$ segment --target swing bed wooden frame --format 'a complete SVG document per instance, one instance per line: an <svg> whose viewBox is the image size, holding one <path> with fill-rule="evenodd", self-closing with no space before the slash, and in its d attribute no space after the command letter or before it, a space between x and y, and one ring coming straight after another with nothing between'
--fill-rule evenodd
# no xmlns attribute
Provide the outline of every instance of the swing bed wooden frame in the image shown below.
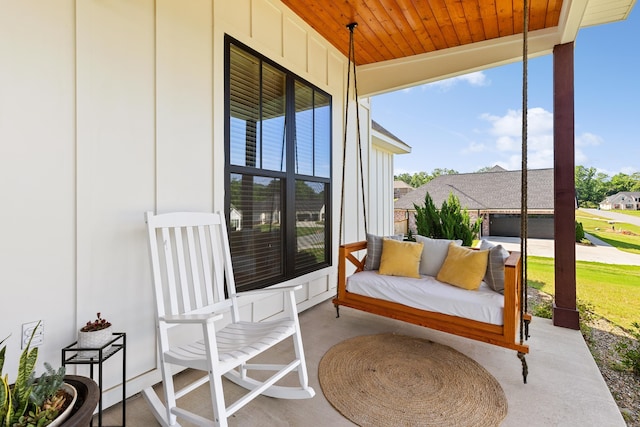
<svg viewBox="0 0 640 427"><path fill-rule="evenodd" d="M393 302L352 293L346 290L348 273L346 269L355 267L354 274L364 270L366 255L361 258L357 255L362 251L366 252L367 244L366 240L361 242L342 244L339 249L338 270L338 282L337 295L333 300L339 318L339 307L344 306L382 316L403 321L517 351L524 365L524 355L529 352L529 346L518 341L516 337L519 323L521 307L520 297L522 293L520 252L512 251L505 263L505 279L503 317L503 325L496 325L475 320L415 308ZM530 321L531 317L528 313L523 313L524 318Z"/></svg>

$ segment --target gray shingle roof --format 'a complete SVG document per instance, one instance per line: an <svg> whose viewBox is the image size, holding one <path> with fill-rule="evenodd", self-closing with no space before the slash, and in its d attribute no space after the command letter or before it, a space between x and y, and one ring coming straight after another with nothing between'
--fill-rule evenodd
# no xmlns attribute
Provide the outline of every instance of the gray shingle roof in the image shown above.
<svg viewBox="0 0 640 427"><path fill-rule="evenodd" d="M394 189L405 188L413 189L413 187L403 181L398 180L394 180L394 186L393 184Z"/></svg>
<svg viewBox="0 0 640 427"><path fill-rule="evenodd" d="M620 192L606 197L601 203L612 202L618 199L622 197L620 196L625 196L631 198L639 198L640 196L640 192L629 192L623 191L625 192Z"/></svg>
<svg viewBox="0 0 640 427"><path fill-rule="evenodd" d="M374 120L371 121L372 129L373 129L400 143L405 144L402 140L389 131Z"/></svg>
<svg viewBox="0 0 640 427"><path fill-rule="evenodd" d="M399 198L395 203L395 209L403 209L414 210L414 203L422 207L427 191L431 196L437 208L452 193L459 198L461 206L471 210L519 210L521 205L521 171L505 171L493 170L489 172L441 175L413 191ZM554 210L554 178L553 169L534 169L528 171L527 177L528 197L528 209L535 210Z"/></svg>

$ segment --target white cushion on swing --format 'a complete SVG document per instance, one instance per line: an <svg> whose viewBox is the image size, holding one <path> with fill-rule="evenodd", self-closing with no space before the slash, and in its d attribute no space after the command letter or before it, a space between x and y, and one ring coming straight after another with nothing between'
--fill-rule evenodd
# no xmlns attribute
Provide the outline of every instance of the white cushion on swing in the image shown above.
<svg viewBox="0 0 640 427"><path fill-rule="evenodd" d="M347 291L364 296L380 299L401 304L415 308L479 321L496 325L503 325L503 312L504 296L492 290L485 282L481 283L479 289L471 291L446 284L438 281L432 276L422 275L420 279L381 275L374 271L362 271L347 277Z"/></svg>

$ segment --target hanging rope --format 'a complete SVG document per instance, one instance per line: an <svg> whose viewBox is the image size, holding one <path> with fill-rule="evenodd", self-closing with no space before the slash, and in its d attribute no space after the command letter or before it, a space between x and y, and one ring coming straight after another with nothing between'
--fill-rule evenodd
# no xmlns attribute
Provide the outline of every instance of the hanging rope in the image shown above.
<svg viewBox="0 0 640 427"><path fill-rule="evenodd" d="M522 54L523 58L522 89L522 155L521 178L521 230L520 228L521 240L520 245L522 266L521 275L520 319L520 344L529 337L528 329L529 320L524 318L528 310L527 296L528 292L527 275L527 250L528 228L528 192L527 181L528 177L527 168L528 159L527 152L528 112L528 41L529 11L528 0L524 0L523 35L523 50Z"/></svg>
<svg viewBox="0 0 640 427"><path fill-rule="evenodd" d="M351 82L351 70L353 67L354 83L354 90L356 114L356 134L358 153L358 161L359 165L364 223L365 234L368 232L365 198L364 175L362 149L360 133L360 118L359 113L356 66L354 42L354 31L358 23L351 23L346 26L350 32L347 80L347 84L345 102L345 114L344 129L342 173L342 184L340 214L339 239L343 244L343 229L344 211L345 189L345 183L346 161L349 107Z"/></svg>

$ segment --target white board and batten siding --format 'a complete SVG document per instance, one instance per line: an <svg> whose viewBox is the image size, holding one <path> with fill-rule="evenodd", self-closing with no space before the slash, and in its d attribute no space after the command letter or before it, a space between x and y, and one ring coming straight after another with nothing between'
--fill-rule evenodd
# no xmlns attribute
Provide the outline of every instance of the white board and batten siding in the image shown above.
<svg viewBox="0 0 640 427"><path fill-rule="evenodd" d="M40 349L39 370L45 360L58 365L61 348L74 341L77 329L99 311L113 323L116 330L127 332L127 392L132 394L157 381L153 299L143 217L144 211L212 211L224 209L224 36L228 34L332 95L333 103L333 266L292 281L305 285L297 297L301 311L331 297L335 293L342 158L346 58L277 0L115 0L107 2L99 0L8 0L0 3L0 170L3 207L0 216L4 231L0 246L0 268L3 272L3 311L0 327L0 338L10 334L5 371L13 376L20 347L21 324L42 319L45 325L44 343ZM344 241L363 238L362 226L355 219L362 210L356 188L346 190ZM105 363L105 405L119 400L120 363ZM258 320L277 314L281 304L276 300L255 302L244 310ZM360 173L355 166L346 168L346 180L356 183ZM369 144L368 108L362 121ZM355 159L355 146L349 146L348 158Z"/></svg>
<svg viewBox="0 0 640 427"><path fill-rule="evenodd" d="M384 133L372 128L370 148L371 152L369 165L370 169L368 174L371 181L369 185L370 198L369 206L375 207L369 215L370 221L369 228L379 235L388 235L395 234L394 227L394 156L411 153L411 148L403 142Z"/></svg>

